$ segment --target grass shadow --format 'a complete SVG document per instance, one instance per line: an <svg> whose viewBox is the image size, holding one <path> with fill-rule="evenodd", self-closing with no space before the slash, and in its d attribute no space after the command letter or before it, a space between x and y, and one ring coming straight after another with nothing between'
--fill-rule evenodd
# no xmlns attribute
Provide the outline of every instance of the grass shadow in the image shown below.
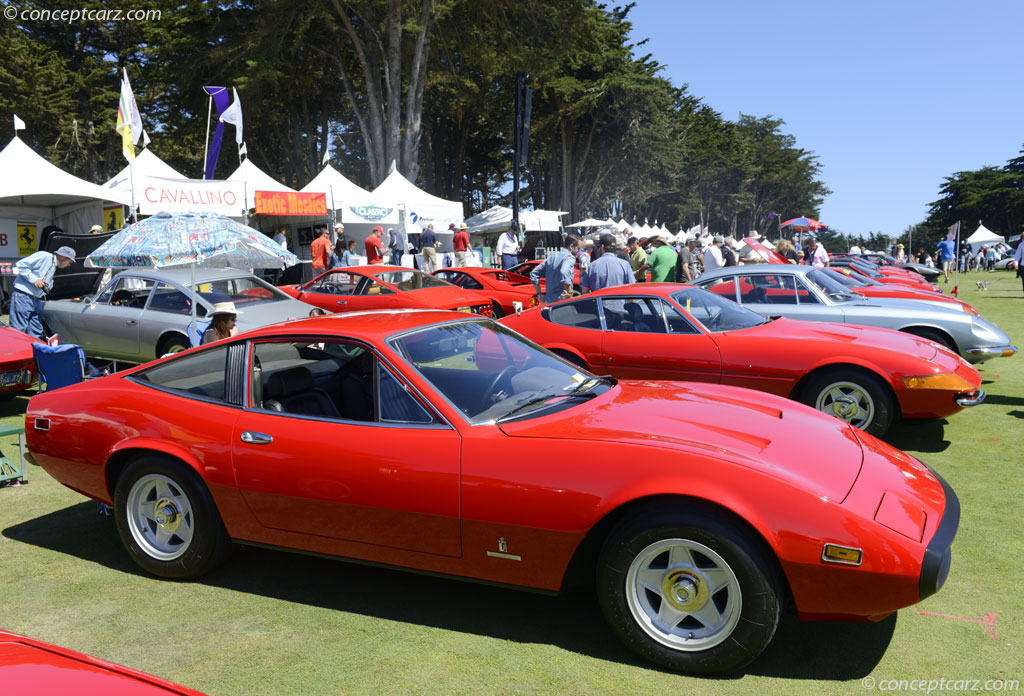
<svg viewBox="0 0 1024 696"><path fill-rule="evenodd" d="M987 394L984 404L989 404L1011 406L1024 406L1024 397L1015 397L991 394Z"/></svg>
<svg viewBox="0 0 1024 696"><path fill-rule="evenodd" d="M605 622L592 588L573 589L557 597L511 589L261 548L238 548L228 563L198 581L210 586L320 608L524 643L549 644L593 658L645 669L661 669L633 655L623 646ZM791 678L842 680L868 675L886 652L895 622L874 624L800 623L795 617L785 620L768 650L745 671L753 674ZM130 559L120 543L112 517L97 516L95 503L87 501L5 528L2 533L5 538L67 554L126 574L145 575ZM719 679L739 678L742 674L713 678Z"/></svg>
<svg viewBox="0 0 1024 696"><path fill-rule="evenodd" d="M942 452L949 448L951 443L945 436L945 429L946 421L941 419L929 419L925 420L904 420L894 425L882 438L887 443L901 450L934 453Z"/></svg>

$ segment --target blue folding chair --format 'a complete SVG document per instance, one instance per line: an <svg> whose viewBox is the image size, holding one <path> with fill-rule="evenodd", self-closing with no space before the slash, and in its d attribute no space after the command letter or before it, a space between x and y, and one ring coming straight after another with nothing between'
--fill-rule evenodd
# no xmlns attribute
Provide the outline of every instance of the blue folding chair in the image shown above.
<svg viewBox="0 0 1024 696"><path fill-rule="evenodd" d="M212 323L212 320L195 320L188 325L187 330L188 338L192 347L196 347L200 345L202 340L202 336Z"/></svg>
<svg viewBox="0 0 1024 696"><path fill-rule="evenodd" d="M40 384L45 383L47 391L79 383L91 376L99 375L86 361L84 350L76 344L67 344L52 346L42 343L33 343L33 353Z"/></svg>

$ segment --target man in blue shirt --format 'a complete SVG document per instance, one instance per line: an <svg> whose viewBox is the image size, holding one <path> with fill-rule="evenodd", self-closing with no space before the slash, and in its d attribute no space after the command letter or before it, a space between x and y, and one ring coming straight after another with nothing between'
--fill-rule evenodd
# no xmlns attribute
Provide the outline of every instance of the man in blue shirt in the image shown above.
<svg viewBox="0 0 1024 696"><path fill-rule="evenodd" d="M581 276L581 284L585 292L592 292L604 288L634 283L635 279L630 262L616 254L617 240L613 234L603 234L599 240L603 250L600 256L588 266L585 278Z"/></svg>
<svg viewBox="0 0 1024 696"><path fill-rule="evenodd" d="M579 248L580 240L576 235L568 234L563 242L564 248L553 253L531 271L530 277L538 296L541 297L540 282L542 276L545 280L545 288L542 299L543 303L550 303L569 296L573 289L573 275L575 264L575 255Z"/></svg>
<svg viewBox="0 0 1024 696"><path fill-rule="evenodd" d="M420 241L424 270L427 273L432 273L438 268L436 249L438 245L438 240L432 224L428 224L426 229L422 232Z"/></svg>
<svg viewBox="0 0 1024 696"><path fill-rule="evenodd" d="M937 244L937 254L941 263L941 267L944 275L944 282L948 283L950 270L953 261L955 257L955 245L953 241L949 239L945 239Z"/></svg>
<svg viewBox="0 0 1024 696"><path fill-rule="evenodd" d="M13 328L40 339L44 339L41 319L45 295L52 289L54 274L57 268L68 268L75 260L75 251L67 246L62 246L54 253L39 251L18 261L15 265L17 275L14 281L14 291L11 296L10 315L10 323Z"/></svg>

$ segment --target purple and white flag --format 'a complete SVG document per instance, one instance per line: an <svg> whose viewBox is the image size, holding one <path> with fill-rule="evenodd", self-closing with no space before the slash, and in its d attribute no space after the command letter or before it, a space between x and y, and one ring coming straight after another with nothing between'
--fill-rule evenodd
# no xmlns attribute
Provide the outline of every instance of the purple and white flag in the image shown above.
<svg viewBox="0 0 1024 696"><path fill-rule="evenodd" d="M226 88L218 86L205 86L204 90L212 99L217 109L218 121L213 137L210 143L205 164L204 179L213 179L223 136L224 125L219 117L228 109L230 97Z"/></svg>

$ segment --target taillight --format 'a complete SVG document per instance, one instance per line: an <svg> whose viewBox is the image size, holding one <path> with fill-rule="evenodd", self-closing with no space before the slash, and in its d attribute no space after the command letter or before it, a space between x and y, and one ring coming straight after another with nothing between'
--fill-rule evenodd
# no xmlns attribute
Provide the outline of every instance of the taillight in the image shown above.
<svg viewBox="0 0 1024 696"><path fill-rule="evenodd" d="M485 305L482 305L477 308L477 313L485 317L493 317L493 307L489 304Z"/></svg>
<svg viewBox="0 0 1024 696"><path fill-rule="evenodd" d="M527 306L528 307L534 307L538 305L539 303L538 299L536 295L532 295L529 299Z"/></svg>

